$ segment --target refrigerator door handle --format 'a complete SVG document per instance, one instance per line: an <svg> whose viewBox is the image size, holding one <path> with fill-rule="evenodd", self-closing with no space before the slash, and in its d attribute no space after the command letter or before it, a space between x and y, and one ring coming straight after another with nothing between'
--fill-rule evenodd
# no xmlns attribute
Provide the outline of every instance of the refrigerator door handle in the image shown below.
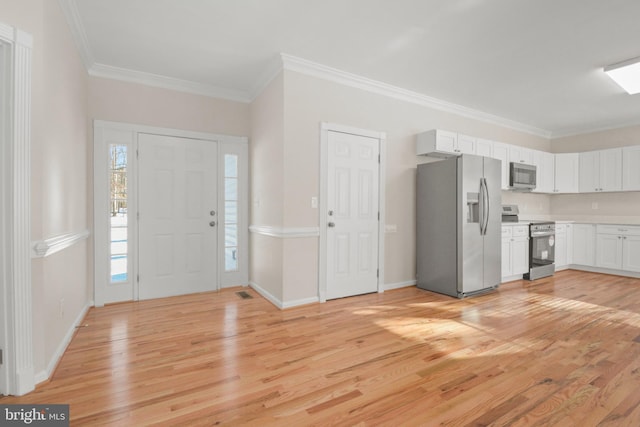
<svg viewBox="0 0 640 427"><path fill-rule="evenodd" d="M484 228L485 232L484 234L486 235L488 227L490 214L490 200L488 187L487 183L486 178L483 178L485 191L486 201L485 205L486 207L485 224Z"/></svg>
<svg viewBox="0 0 640 427"><path fill-rule="evenodd" d="M481 208L482 212L481 229L481 235L486 235L489 219L489 201L488 188L486 178L482 177L481 180L481 196L482 204Z"/></svg>
<svg viewBox="0 0 640 427"><path fill-rule="evenodd" d="M478 196L479 202L479 221L478 221L480 229L480 235L484 235L484 224L485 220L484 216L485 210L485 202L484 191L483 184L484 186L483 178L480 179L479 198Z"/></svg>

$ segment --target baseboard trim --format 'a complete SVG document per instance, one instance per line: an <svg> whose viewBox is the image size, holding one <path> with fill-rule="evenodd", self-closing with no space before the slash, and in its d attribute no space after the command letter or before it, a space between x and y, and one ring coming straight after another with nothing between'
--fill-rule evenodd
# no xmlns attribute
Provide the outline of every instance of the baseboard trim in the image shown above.
<svg viewBox="0 0 640 427"><path fill-rule="evenodd" d="M634 278L640 278L640 272L636 272L620 270L611 269L596 267L580 265L575 265L573 264L567 267L569 269L605 274L627 277Z"/></svg>
<svg viewBox="0 0 640 427"><path fill-rule="evenodd" d="M519 280L523 280L523 274L519 274L521 275L516 275L504 277L501 278L501 283L505 283Z"/></svg>
<svg viewBox="0 0 640 427"><path fill-rule="evenodd" d="M418 282L415 280L411 280L409 281L394 283L384 284L383 286L383 290L385 291L404 288L407 287L415 286Z"/></svg>
<svg viewBox="0 0 640 427"><path fill-rule="evenodd" d="M284 309L296 307L310 304L319 303L319 298L317 297L310 297L312 298L308 298L290 301L285 302L282 304L282 308Z"/></svg>
<svg viewBox="0 0 640 427"><path fill-rule="evenodd" d="M35 383L38 384L48 380L50 378L71 341L77 328L85 317L89 309L94 305L94 301L89 301L76 318L65 336L58 346L53 356L47 366L46 370L40 372L35 375Z"/></svg>
<svg viewBox="0 0 640 427"><path fill-rule="evenodd" d="M283 303L269 292L256 283L250 280L249 285L249 286L274 305L278 308L281 309L283 308Z"/></svg>
<svg viewBox="0 0 640 427"><path fill-rule="evenodd" d="M263 288L255 282L250 281L249 286L274 305L281 310L315 303L320 303L320 300L318 296L289 301L282 301ZM402 282L386 284L383 285L383 292L385 291L404 288L414 286L416 285L416 280L411 280Z"/></svg>

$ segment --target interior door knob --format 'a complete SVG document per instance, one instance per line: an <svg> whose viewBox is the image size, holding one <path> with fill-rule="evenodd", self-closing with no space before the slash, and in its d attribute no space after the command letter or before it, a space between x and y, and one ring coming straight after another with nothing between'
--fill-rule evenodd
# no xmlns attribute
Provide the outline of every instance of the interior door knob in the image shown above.
<svg viewBox="0 0 640 427"><path fill-rule="evenodd" d="M215 221L212 221L209 223L210 227L215 227L216 223Z"/></svg>
<svg viewBox="0 0 640 427"><path fill-rule="evenodd" d="M331 228L335 227L335 223L334 222L330 222L326 225L329 225L327 226Z"/></svg>

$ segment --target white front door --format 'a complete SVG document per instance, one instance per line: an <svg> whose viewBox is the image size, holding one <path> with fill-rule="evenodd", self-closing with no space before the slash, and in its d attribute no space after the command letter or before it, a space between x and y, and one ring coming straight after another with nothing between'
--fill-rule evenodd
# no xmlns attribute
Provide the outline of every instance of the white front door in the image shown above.
<svg viewBox="0 0 640 427"><path fill-rule="evenodd" d="M212 141L146 134L140 134L138 139L139 167L139 299L146 299L217 290L217 232L218 228L217 201L217 143Z"/></svg>
<svg viewBox="0 0 640 427"><path fill-rule="evenodd" d="M326 298L330 299L378 291L379 191L379 169L380 139L333 131L329 131L327 138L328 157L327 162L327 212L321 213L321 218L325 217L327 222L326 287Z"/></svg>

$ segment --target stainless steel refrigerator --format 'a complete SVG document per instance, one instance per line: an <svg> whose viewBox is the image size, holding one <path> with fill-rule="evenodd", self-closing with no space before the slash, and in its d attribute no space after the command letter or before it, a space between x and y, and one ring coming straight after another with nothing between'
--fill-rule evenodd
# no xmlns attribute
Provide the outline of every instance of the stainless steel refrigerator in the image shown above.
<svg viewBox="0 0 640 427"><path fill-rule="evenodd" d="M461 298L492 290L499 286L501 279L501 162L496 159L471 155L463 155L431 163L418 165L417 174L417 286L423 289Z"/></svg>

